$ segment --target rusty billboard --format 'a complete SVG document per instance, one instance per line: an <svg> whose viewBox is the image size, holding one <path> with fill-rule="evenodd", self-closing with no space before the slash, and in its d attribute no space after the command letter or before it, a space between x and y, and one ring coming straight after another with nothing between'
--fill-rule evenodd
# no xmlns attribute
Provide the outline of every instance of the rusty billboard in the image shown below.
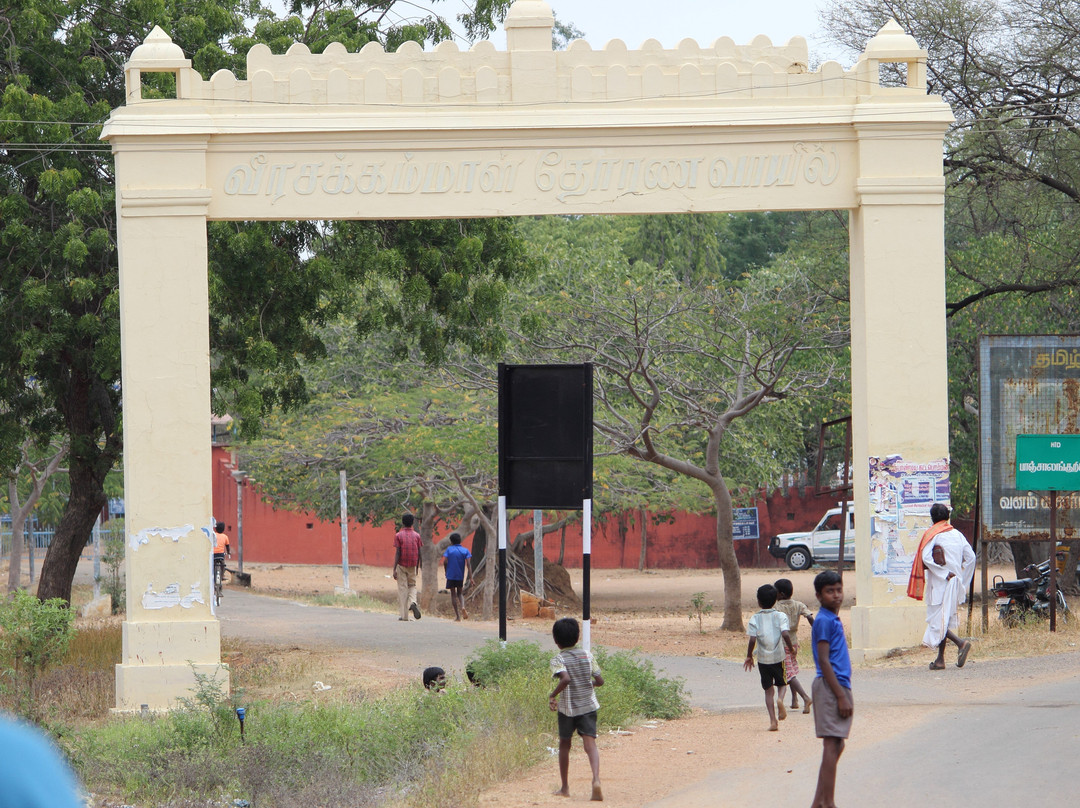
<svg viewBox="0 0 1080 808"><path fill-rule="evenodd" d="M983 536L989 540L1018 539L1048 539L1050 523L1049 496L1046 492L1016 489L1016 435L1034 434L1051 435L1080 433L1080 336L1029 336L983 336L980 340L980 389L981 507ZM1080 492L1065 492L1057 496L1059 538L1076 538L1076 526L1080 526Z"/></svg>

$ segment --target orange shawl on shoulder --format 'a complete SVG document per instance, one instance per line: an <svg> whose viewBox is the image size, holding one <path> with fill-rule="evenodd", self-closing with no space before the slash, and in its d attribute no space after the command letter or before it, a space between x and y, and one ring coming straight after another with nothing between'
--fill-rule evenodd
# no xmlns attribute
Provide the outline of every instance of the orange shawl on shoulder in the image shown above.
<svg viewBox="0 0 1080 808"><path fill-rule="evenodd" d="M944 520L931 526L921 537L912 567L907 588L907 596L922 601L925 587L925 569L922 557L922 553L929 542L936 536L952 528L949 520Z"/></svg>

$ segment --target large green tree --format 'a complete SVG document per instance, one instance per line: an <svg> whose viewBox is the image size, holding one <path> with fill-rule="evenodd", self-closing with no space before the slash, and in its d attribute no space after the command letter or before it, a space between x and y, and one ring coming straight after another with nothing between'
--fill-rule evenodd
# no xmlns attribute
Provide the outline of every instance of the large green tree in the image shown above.
<svg viewBox="0 0 1080 808"><path fill-rule="evenodd" d="M974 504L978 457L977 336L987 333L1075 333L1080 326L1080 32L1079 0L832 0L823 13L825 28L836 40L856 53L891 16L928 51L928 90L945 98L957 118L945 141L944 168L946 179L946 271L950 382L950 440L954 505L969 513Z"/></svg>
<svg viewBox="0 0 1080 808"><path fill-rule="evenodd" d="M452 25L434 14L420 19L394 0L369 4L336 0L294 3L282 18L256 0L0 0L0 321L0 464L12 470L27 434L42 443L59 434L69 441L70 496L42 570L39 597L68 597L77 561L105 500L103 482L122 454L117 258L112 164L108 148L97 141L102 121L124 98L122 65L154 24L166 30L204 76L226 67L243 76L245 51L259 41L280 52L297 40L317 51L335 39L354 49L374 39L393 47L405 40L434 42L452 35ZM498 340L489 320L497 313L500 283L525 265L514 257L514 241L499 223L462 223L456 231L444 225L331 227L308 224L228 224L209 228L215 408L234 410L248 430L274 405L296 405L307 397L298 363L325 350L313 329L357 302L348 285L364 274L378 274L390 288L360 310L361 326L423 330L427 355L437 357L443 345L461 336L449 324L466 317L469 301L480 300L477 331L489 342ZM484 33L508 4L484 2L470 32ZM345 243L367 240L366 263L354 264ZM340 261L317 254L322 247L341 256ZM147 93L169 90L150 84Z"/></svg>

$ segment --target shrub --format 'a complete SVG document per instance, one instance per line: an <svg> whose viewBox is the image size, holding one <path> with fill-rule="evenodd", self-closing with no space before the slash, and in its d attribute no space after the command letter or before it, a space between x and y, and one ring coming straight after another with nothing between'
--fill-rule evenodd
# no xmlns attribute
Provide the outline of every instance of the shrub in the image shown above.
<svg viewBox="0 0 1080 808"><path fill-rule="evenodd" d="M656 672L653 663L630 651L609 652L603 648L596 648L596 658L605 678L604 694L605 698L602 702L607 709L611 692L618 689L625 689L632 693L632 707L628 710L631 718L639 717L669 719L677 718L687 713L689 709L683 680L663 677ZM609 718L604 718L609 723L615 723ZM608 683L616 685L609 690Z"/></svg>
<svg viewBox="0 0 1080 808"><path fill-rule="evenodd" d="M624 726L639 718L675 718L686 713L688 709L683 682L659 676L651 662L632 652L621 651L612 653L599 646L593 652L606 682L599 695L602 707L598 718L604 726ZM484 686L497 685L510 674L526 674L537 679L541 700L546 688L550 686L549 663L555 651L544 651L535 643L524 641L511 642L503 646L496 640L490 640L468 660L476 680Z"/></svg>
<svg viewBox="0 0 1080 808"><path fill-rule="evenodd" d="M73 631L73 614L64 600L57 598L42 601L24 590L17 590L11 597L0 602L0 662L15 691L16 711L33 719L38 719L33 701L34 682L44 670L61 659L67 651Z"/></svg>
<svg viewBox="0 0 1080 808"><path fill-rule="evenodd" d="M543 651L537 643L526 641L516 641L503 644L498 640L490 639L472 654L467 662L476 682L484 686L498 685L507 675L530 671L535 673L547 675L554 651Z"/></svg>
<svg viewBox="0 0 1080 808"><path fill-rule="evenodd" d="M106 566L109 572L101 587L103 592L110 595L112 600L112 614L119 614L125 610L126 596L125 582L121 570L125 557L125 532L123 519L113 519L110 523L110 531L108 537L104 541L104 548L100 559Z"/></svg>

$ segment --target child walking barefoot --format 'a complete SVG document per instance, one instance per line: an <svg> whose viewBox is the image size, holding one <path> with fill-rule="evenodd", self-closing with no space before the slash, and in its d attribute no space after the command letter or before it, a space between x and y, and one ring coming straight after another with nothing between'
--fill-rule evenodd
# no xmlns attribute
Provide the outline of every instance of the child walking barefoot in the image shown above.
<svg viewBox="0 0 1080 808"><path fill-rule="evenodd" d="M553 638L560 651L553 659L551 665L552 676L559 680L549 697L549 708L558 713L559 744L559 765L561 786L554 794L569 797L568 776L569 758L574 730L582 737L584 749L589 761L592 773L592 800L599 801L603 799L599 775L599 754L596 740L598 703L594 688L603 685L603 678L590 652L576 646L581 632L578 623L574 618L561 618L553 624Z"/></svg>
<svg viewBox="0 0 1080 808"><path fill-rule="evenodd" d="M809 624L813 625L814 617L805 604L792 598L793 586L789 579L782 578L773 583L779 595L775 607L787 616L789 623L789 631L792 642L792 651L785 654L784 662L786 679L791 689L791 709L798 709L798 696L803 698L803 714L810 714L812 700L798 680L799 667L797 662L799 617L805 616Z"/></svg>
<svg viewBox="0 0 1080 808"><path fill-rule="evenodd" d="M747 625L749 640L744 670L749 671L753 666L753 651L758 645L758 668L762 687L765 693L766 706L770 721L769 731L778 731L777 712L781 721L787 717L784 702L786 691L786 682L784 670L784 645L790 652L792 648L786 615L773 608L777 599L777 591L774 586L766 584L758 588L757 599L761 610L753 615ZM780 697L773 703L777 689Z"/></svg>

